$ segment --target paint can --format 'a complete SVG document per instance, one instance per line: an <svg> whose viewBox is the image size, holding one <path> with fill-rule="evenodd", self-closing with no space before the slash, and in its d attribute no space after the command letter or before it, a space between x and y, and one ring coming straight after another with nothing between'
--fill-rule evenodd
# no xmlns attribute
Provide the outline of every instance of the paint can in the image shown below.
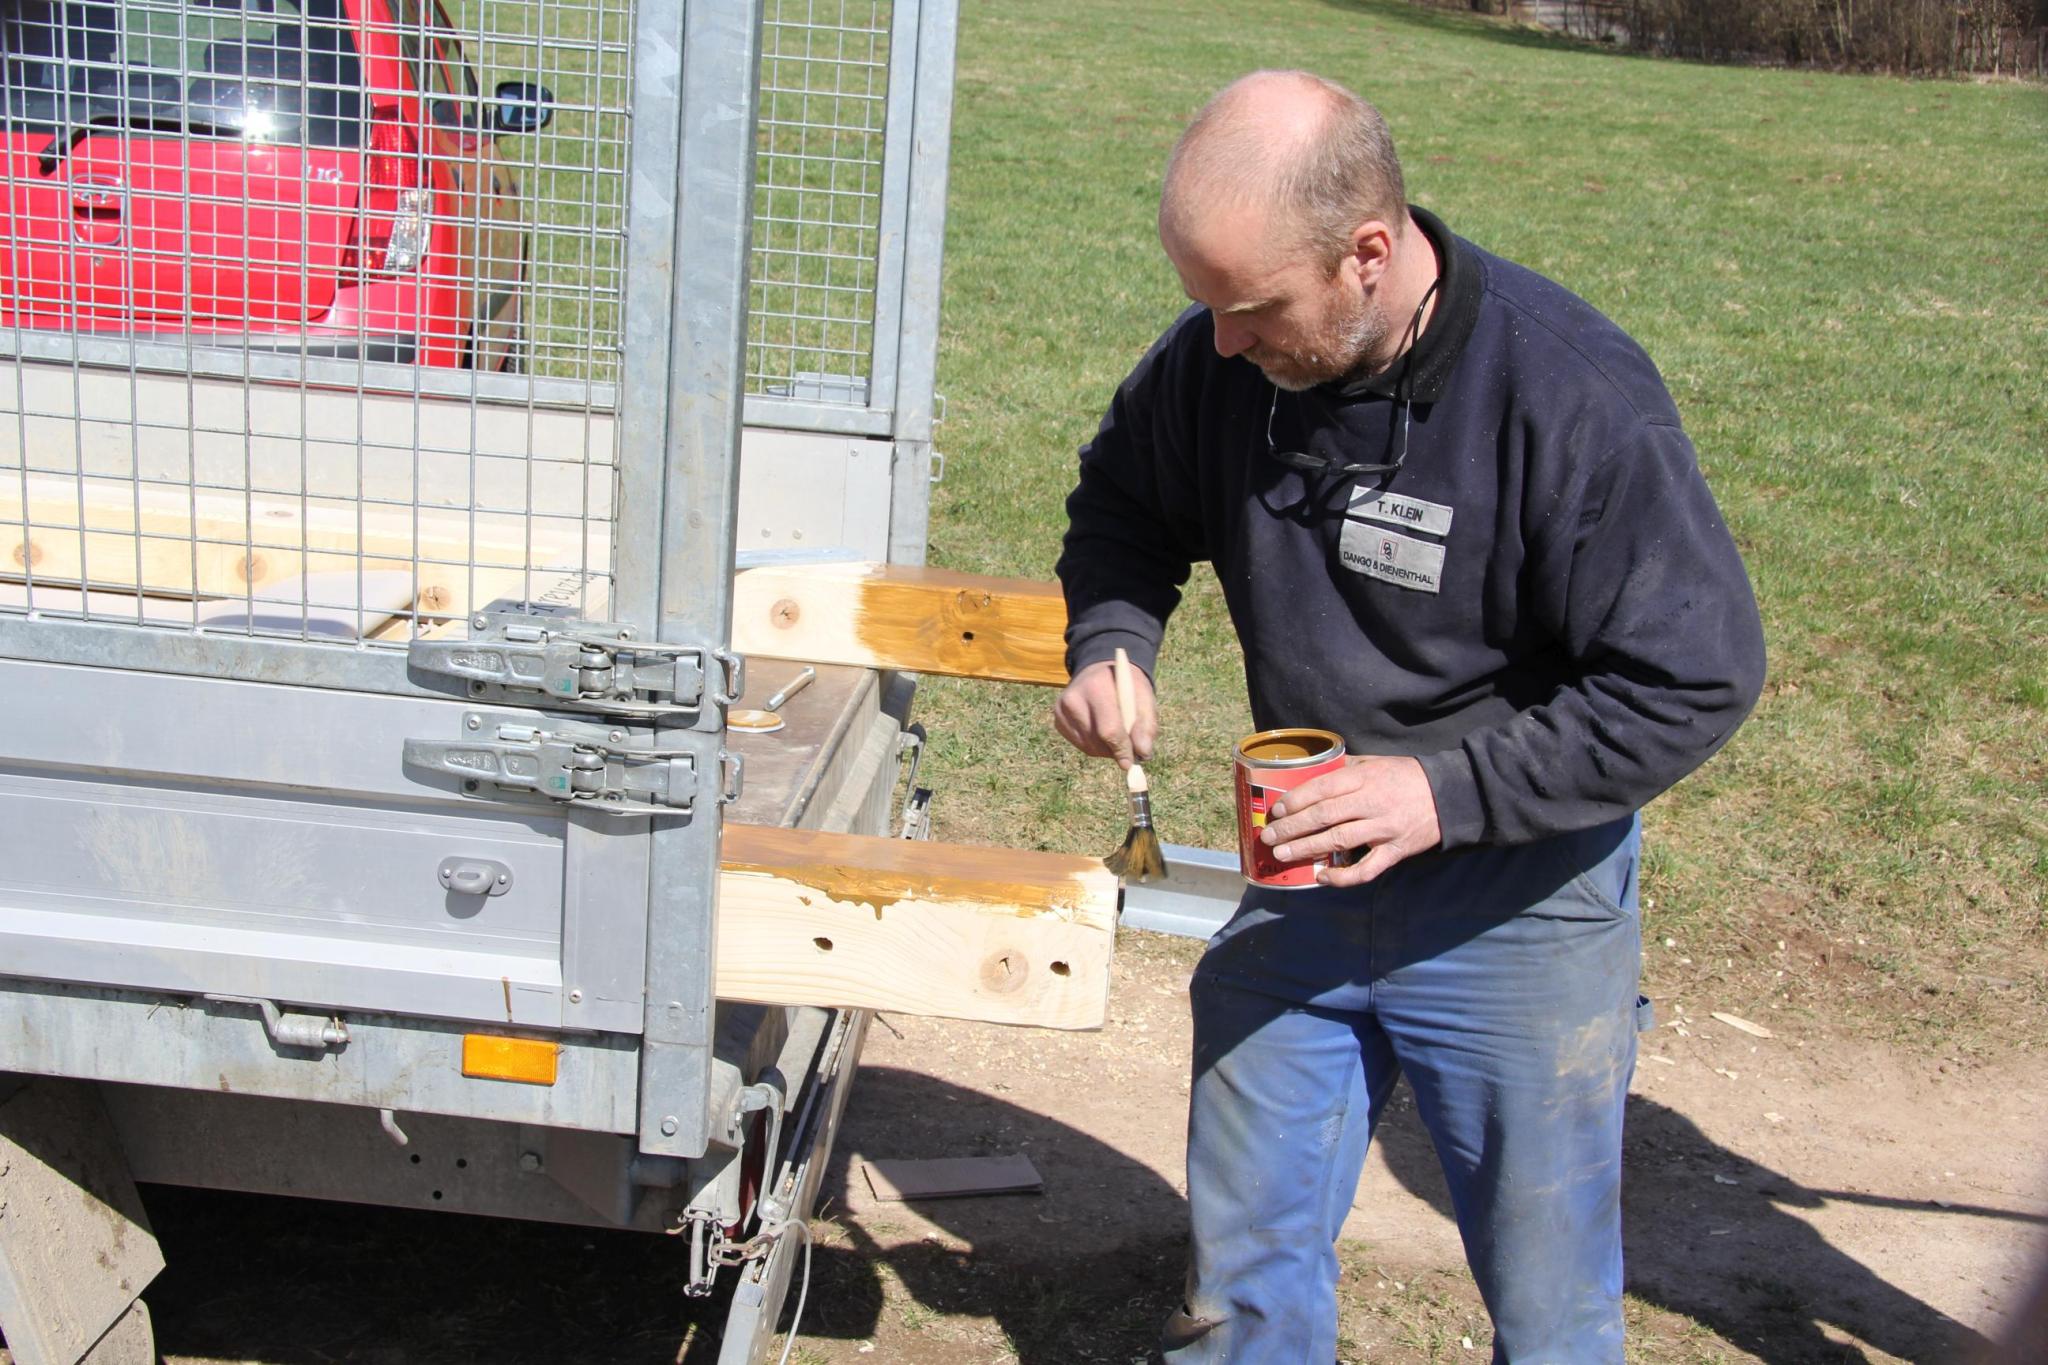
<svg viewBox="0 0 2048 1365"><path fill-rule="evenodd" d="M1242 876L1251 885L1293 889L1316 886L1316 874L1334 862L1342 866L1345 858L1281 863L1260 839L1271 804L1285 793L1311 779L1344 767L1346 752L1343 738L1333 731L1309 728L1281 728L1254 733L1238 742L1235 752L1235 787Z"/></svg>

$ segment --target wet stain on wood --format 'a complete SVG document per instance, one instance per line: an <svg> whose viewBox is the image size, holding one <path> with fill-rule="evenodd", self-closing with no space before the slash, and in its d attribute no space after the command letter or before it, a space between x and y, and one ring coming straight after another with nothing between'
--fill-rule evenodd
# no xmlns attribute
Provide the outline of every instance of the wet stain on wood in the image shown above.
<svg viewBox="0 0 2048 1365"><path fill-rule="evenodd" d="M877 918L901 901L965 903L1024 917L1047 915L1084 922L1113 920L1114 890L1105 897L1104 886L1114 884L1099 859L1075 855L729 824L725 827L722 868L727 873L759 873L806 886L840 903L874 910Z"/></svg>
<svg viewBox="0 0 2048 1365"><path fill-rule="evenodd" d="M930 568L865 563L755 568L735 579L734 641L743 651L776 657L910 670L923 673L1053 685L1065 683L1064 653L1065 605L1058 584L1033 580L984 576Z"/></svg>
<svg viewBox="0 0 2048 1365"><path fill-rule="evenodd" d="M1066 682L1064 655L1065 606L1056 584L998 579L928 568L895 568L862 584L854 615L854 629L861 643L881 659L919 659L922 672L1057 685Z"/></svg>

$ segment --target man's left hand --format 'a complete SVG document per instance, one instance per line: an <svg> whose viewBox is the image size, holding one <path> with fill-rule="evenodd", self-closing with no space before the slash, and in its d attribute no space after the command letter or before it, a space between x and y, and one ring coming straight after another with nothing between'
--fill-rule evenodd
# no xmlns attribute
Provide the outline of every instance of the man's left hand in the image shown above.
<svg viewBox="0 0 2048 1365"><path fill-rule="evenodd" d="M1299 862L1328 857L1333 853L1370 847L1367 853L1349 866L1327 868L1317 879L1327 886L1349 886L1369 882L1403 859L1438 848L1441 835L1433 793L1421 764L1412 757L1364 756L1350 759L1345 768L1302 783L1273 804L1262 838L1282 861Z"/></svg>

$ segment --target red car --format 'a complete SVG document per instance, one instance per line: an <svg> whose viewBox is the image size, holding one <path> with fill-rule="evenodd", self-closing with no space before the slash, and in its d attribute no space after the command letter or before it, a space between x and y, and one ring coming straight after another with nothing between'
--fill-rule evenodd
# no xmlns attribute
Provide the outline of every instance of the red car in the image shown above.
<svg viewBox="0 0 2048 1365"><path fill-rule="evenodd" d="M5 223L0 225L0 327L224 344L319 356L493 369L519 368L526 346L521 312L527 237L516 183L496 147L498 137L535 132L551 119L553 95L526 81L499 84L488 127L473 72L438 0L131 0L100 4L7 3L0 27L4 55Z"/></svg>

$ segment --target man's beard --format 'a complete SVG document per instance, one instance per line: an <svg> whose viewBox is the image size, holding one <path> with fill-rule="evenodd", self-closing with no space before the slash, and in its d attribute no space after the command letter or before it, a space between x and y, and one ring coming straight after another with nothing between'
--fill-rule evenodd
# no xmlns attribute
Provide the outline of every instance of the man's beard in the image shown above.
<svg viewBox="0 0 2048 1365"><path fill-rule="evenodd" d="M1380 313L1362 299L1356 315L1330 317L1303 346L1284 348L1261 345L1243 353L1277 387L1294 393L1353 375L1380 349L1390 330Z"/></svg>

